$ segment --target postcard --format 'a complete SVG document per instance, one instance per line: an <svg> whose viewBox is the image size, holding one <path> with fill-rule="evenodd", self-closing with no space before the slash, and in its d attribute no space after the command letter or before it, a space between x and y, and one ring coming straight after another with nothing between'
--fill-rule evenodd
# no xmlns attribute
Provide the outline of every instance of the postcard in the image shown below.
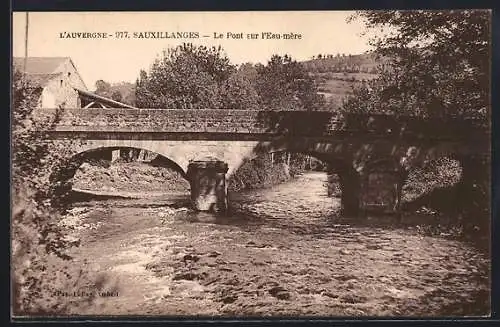
<svg viewBox="0 0 500 327"><path fill-rule="evenodd" d="M12 35L12 126L11 309L13 317L188 317L192 319L234 317L352 318L367 317L488 317L491 310L490 210L491 204L490 147L491 10L467 10L431 11L302 11L180 12L14 12Z"/></svg>

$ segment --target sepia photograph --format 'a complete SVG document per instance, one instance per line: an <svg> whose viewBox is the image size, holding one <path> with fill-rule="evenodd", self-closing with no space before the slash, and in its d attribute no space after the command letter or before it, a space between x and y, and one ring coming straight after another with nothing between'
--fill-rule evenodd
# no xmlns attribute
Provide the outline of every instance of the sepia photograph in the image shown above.
<svg viewBox="0 0 500 327"><path fill-rule="evenodd" d="M11 319L97 317L280 318L408 318L491 317L491 9L434 10L147 12L12 12L11 97Z"/></svg>

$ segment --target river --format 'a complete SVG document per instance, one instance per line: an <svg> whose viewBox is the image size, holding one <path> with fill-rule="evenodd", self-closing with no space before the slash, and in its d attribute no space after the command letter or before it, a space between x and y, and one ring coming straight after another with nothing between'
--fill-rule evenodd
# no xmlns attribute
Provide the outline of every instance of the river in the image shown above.
<svg viewBox="0 0 500 327"><path fill-rule="evenodd" d="M115 296L99 297L89 305L79 307L75 313L90 315L288 316L410 316L489 315L489 258L468 244L440 236L423 236L416 227L364 222L349 222L338 216L340 199L327 196L325 173L314 172L303 175L290 182L268 189L230 194L231 214L223 219L204 213L194 213L186 208L189 194L153 195L145 193L142 199L112 199L77 202L67 220L78 221L77 235L81 241L81 246L73 250L74 265L94 274L100 289L116 292Z"/></svg>

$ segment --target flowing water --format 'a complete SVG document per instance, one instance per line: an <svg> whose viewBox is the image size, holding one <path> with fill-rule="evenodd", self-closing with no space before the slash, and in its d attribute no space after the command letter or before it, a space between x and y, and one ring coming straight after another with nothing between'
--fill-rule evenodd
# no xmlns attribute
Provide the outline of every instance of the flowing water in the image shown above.
<svg viewBox="0 0 500 327"><path fill-rule="evenodd" d="M307 173L290 182L268 189L230 194L231 212L227 217L215 217L206 213L194 213L187 209L190 194L174 194L163 196L145 194L141 199L111 199L74 203L73 215L66 218L78 222L77 235L83 244L72 252L78 265L99 277L100 290L114 292L114 296L98 297L90 306L78 308L78 314L93 315L284 316L410 316L489 315L489 258L465 243L440 237L423 236L413 228L396 226L390 223L351 222L339 217L340 198L327 197L325 173Z"/></svg>

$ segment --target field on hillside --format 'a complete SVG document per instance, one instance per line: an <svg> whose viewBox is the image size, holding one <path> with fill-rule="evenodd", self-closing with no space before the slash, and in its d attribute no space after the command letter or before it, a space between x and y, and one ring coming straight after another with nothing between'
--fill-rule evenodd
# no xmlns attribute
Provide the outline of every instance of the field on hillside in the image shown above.
<svg viewBox="0 0 500 327"><path fill-rule="evenodd" d="M348 95L352 93L353 88L359 86L363 83L377 78L377 66L382 63L385 63L385 59L378 58L375 54L371 53L364 53L366 54L341 56L326 55L310 60L302 62L305 69L314 80L318 88L318 93L324 95L328 103L329 109L337 109L341 106L343 101Z"/></svg>
<svg viewBox="0 0 500 327"><path fill-rule="evenodd" d="M353 88L361 86L363 82L371 80L377 77L377 74L361 73L333 73L323 73L311 74L315 81L318 88L318 93L324 95L329 104L330 108L337 109L342 105L342 101L349 95L352 94Z"/></svg>

